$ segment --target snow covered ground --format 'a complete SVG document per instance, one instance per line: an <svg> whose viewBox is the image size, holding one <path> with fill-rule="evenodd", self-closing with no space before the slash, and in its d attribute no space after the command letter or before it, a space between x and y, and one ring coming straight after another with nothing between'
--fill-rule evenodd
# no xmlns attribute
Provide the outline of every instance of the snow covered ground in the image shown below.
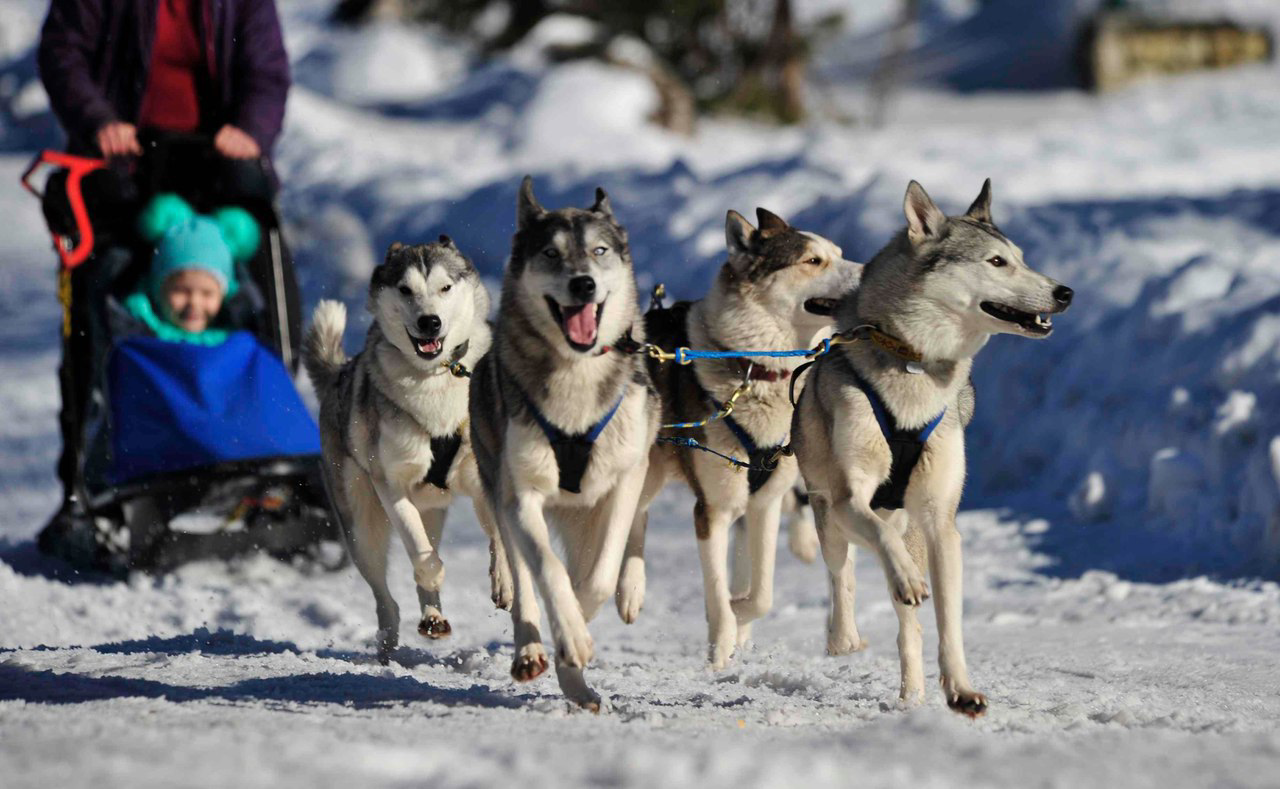
<svg viewBox="0 0 1280 789"><path fill-rule="evenodd" d="M997 220L1036 266L1077 289L1077 305L1043 344L1000 337L978 359L979 413L970 433L971 482L960 527L966 538L966 630L971 671L993 708L977 723L950 715L934 692L922 709L896 709L895 620L877 568L861 557L858 621L871 649L847 659L823 656L826 585L821 569L781 557L775 611L755 628L754 646L723 674L706 671L700 579L686 493L666 494L650 522L650 595L641 622L627 628L607 609L593 625L598 657L587 676L612 702L603 716L569 713L550 677L522 687L509 681L510 621L487 602L486 547L464 506L446 536L446 608L456 634L443 644L418 639L406 604L405 645L388 668L372 660L373 605L354 569L328 575L259 559L113 583L75 576L37 554L31 539L55 505L57 317L52 265L37 207L14 184L48 122L28 58L42 3L0 0L0 315L0 660L0 782L3 786L344 785L482 786L518 779L619 786L709 785L1273 786L1280 759L1280 669L1280 498L1280 85L1274 66L1180 78L1097 98L1063 88L1023 93L950 92L942 87L983 73L981 58L900 95L883 129L860 123L869 104L855 81L862 27L819 52L819 120L793 130L714 120L688 140L644 125L656 97L639 74L592 64L546 65L533 45L488 65L458 44L394 27L336 34L321 23L329 2L283 2L298 79L278 160L307 299L337 294L358 308L370 267L387 243L450 233L496 283L510 239L518 177L534 172L544 203L585 202L600 183L629 227L643 286L662 281L675 296L697 296L718 265L724 211L764 205L839 242L852 260L867 260L898 223L906 180L917 177L946 208L963 209L987 175L995 180ZM924 35L950 43L980 27L974 4L953 0L939 6ZM406 561L391 563L400 601L413 599ZM544 41L578 34L564 19L534 35ZM1274 20L1266 2L1236 0L1233 9ZM867 13L873 28L887 18L879 1ZM811 0L809 14L841 3Z"/></svg>

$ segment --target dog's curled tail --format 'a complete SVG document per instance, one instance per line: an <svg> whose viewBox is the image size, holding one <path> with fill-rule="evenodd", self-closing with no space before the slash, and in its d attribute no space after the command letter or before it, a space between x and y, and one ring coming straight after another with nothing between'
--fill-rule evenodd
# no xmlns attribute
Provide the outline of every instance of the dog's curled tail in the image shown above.
<svg viewBox="0 0 1280 789"><path fill-rule="evenodd" d="M303 351L303 363L318 394L322 395L332 388L347 358L342 346L346 320L346 308L344 304L331 300L322 300L316 307L313 313L311 326L305 337Z"/></svg>

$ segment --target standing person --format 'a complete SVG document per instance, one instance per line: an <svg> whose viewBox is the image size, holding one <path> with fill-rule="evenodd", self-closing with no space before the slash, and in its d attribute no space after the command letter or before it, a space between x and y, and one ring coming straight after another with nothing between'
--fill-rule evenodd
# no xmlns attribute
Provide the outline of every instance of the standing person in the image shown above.
<svg viewBox="0 0 1280 789"><path fill-rule="evenodd" d="M213 181L199 185L225 202L243 202L269 209L276 187L268 158L282 125L291 76L275 0L52 0L38 47L38 69L53 110L67 135L69 153L107 158L115 175L105 176L97 201L119 227L109 228L91 259L71 272L70 332L65 340L59 374L62 397L60 424L64 446L57 470L64 487L64 502L51 527L85 514L77 505L84 426L88 418L90 384L99 355L102 331L95 329L92 305L130 259L134 239L116 215L130 211L119 206L168 184L131 182L148 135L192 134L211 138L214 154L207 169L173 166L179 177ZM300 335L297 285L286 253L281 261L284 299L293 323L289 337ZM272 282L270 270L249 269L255 281Z"/></svg>
<svg viewBox="0 0 1280 789"><path fill-rule="evenodd" d="M291 77L274 0L54 0L43 28L38 55L40 74L54 111L68 135L70 151L113 157L141 154L138 128L212 134L216 151L227 159L246 160L268 155L280 131Z"/></svg>

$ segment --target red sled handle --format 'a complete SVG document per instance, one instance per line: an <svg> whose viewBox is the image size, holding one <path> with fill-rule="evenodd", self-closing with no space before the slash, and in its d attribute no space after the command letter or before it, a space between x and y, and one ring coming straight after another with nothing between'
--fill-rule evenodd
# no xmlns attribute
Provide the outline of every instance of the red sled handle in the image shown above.
<svg viewBox="0 0 1280 789"><path fill-rule="evenodd" d="M67 195L76 225L78 243L71 238L53 232L53 245L58 254L65 269L72 269L84 262L92 253L95 240L93 230L83 198L82 181L85 175L107 166L105 159L80 157L56 151L46 150L37 155L21 178L22 185L32 194L43 201L44 195L32 182L33 175L44 165L67 170Z"/></svg>

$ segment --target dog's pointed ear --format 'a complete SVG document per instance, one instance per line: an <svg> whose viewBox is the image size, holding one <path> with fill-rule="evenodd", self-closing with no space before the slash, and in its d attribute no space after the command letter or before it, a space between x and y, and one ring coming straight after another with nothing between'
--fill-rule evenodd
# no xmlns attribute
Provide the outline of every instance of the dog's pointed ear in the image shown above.
<svg viewBox="0 0 1280 789"><path fill-rule="evenodd" d="M600 214L611 219L613 218L613 213L609 196L602 187L597 187L595 193L595 201L590 210L594 213Z"/></svg>
<svg viewBox="0 0 1280 789"><path fill-rule="evenodd" d="M908 237L912 243L917 244L929 239L936 238L947 220L945 214L939 209L919 183L912 179L907 189L904 201L904 210L907 220Z"/></svg>
<svg viewBox="0 0 1280 789"><path fill-rule="evenodd" d="M401 242L393 242L388 248L386 255L384 259L384 263L390 262L395 257L407 246Z"/></svg>
<svg viewBox="0 0 1280 789"><path fill-rule="evenodd" d="M983 186L979 194L967 211L966 216L975 220L989 224L992 224L991 205L991 179L987 178L984 182Z"/></svg>
<svg viewBox="0 0 1280 789"><path fill-rule="evenodd" d="M733 210L728 210L726 217L726 223L725 227L727 247L731 258L737 255L749 253L756 230L745 217Z"/></svg>
<svg viewBox="0 0 1280 789"><path fill-rule="evenodd" d="M438 238L438 242L442 245L447 247L451 247L456 249L456 244L450 236L446 234L441 234Z"/></svg>
<svg viewBox="0 0 1280 789"><path fill-rule="evenodd" d="M790 228L789 224L779 216L761 207L757 207L756 211L760 235L765 238L769 238Z"/></svg>
<svg viewBox="0 0 1280 789"><path fill-rule="evenodd" d="M517 210L517 228L522 229L545 214L545 210L535 196L532 176L526 175L523 179L518 193Z"/></svg>

